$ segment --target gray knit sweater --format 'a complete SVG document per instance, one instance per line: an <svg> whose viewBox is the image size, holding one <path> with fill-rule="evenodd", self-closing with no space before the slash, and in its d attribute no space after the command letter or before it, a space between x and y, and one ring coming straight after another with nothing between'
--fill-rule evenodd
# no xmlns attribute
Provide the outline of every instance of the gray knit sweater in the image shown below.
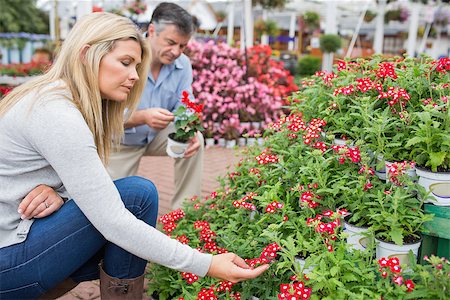
<svg viewBox="0 0 450 300"><path fill-rule="evenodd" d="M209 254L203 254L170 238L152 227L134 217L125 207L115 186L98 156L93 136L79 110L61 93L47 87L38 93L30 93L0 118L0 248L22 242L26 239L33 220L21 220L17 211L19 203L30 191L40 184L44 184L53 187L59 194L73 199L84 214L106 239L139 257L181 271L191 272L203 277L207 272L213 257ZM71 95L66 89L65 94Z"/></svg>

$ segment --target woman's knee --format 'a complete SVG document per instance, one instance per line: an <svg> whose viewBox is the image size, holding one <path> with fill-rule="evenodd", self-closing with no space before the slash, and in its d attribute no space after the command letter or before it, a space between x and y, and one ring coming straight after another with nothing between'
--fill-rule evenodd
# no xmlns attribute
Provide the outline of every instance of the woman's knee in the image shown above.
<svg viewBox="0 0 450 300"><path fill-rule="evenodd" d="M126 207L134 214L139 218L140 218L142 214L146 214L148 212L157 212L158 206L158 195L156 187L153 182L147 179L137 176L132 176L121 179L115 181L116 186Z"/></svg>

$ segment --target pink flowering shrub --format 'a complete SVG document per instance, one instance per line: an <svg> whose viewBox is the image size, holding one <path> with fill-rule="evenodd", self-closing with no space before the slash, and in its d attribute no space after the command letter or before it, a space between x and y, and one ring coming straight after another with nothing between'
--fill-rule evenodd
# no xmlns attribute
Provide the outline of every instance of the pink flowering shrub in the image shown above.
<svg viewBox="0 0 450 300"><path fill-rule="evenodd" d="M284 103L284 99L297 89L289 72L283 69L281 63L275 61L270 57L271 51L269 47L257 46L248 50L249 64L249 69L247 74L245 57L242 51L222 43L216 44L213 40L206 43L193 42L189 44L189 55L192 63L194 80L192 85L194 96L198 102L205 105L203 120L207 132L211 132L213 136L235 138L244 131L239 123L252 121L269 123L277 120L283 112L281 108ZM227 124L223 124L225 120L229 120ZM220 124L214 128L214 123Z"/></svg>

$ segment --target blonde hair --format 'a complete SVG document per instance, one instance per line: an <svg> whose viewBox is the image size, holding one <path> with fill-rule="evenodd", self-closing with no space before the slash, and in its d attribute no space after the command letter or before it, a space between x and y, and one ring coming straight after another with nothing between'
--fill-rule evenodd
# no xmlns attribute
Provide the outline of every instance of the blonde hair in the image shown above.
<svg viewBox="0 0 450 300"><path fill-rule="evenodd" d="M46 73L15 88L0 102L0 117L4 114L27 94L51 83L62 79L70 90L72 97L71 101L78 107L93 135L97 147L97 151L103 162L107 161L113 144L119 144L123 134L124 111L127 110L127 116L136 108L145 85L151 57L147 42L142 36L138 28L128 18L110 13L100 12L89 14L81 18L71 30L52 66ZM133 87L126 101L122 102L109 100L101 98L98 79L100 60L112 50L117 40L135 39L140 45L142 50L141 61L137 68L139 79ZM81 53L85 45L89 46L83 57Z"/></svg>

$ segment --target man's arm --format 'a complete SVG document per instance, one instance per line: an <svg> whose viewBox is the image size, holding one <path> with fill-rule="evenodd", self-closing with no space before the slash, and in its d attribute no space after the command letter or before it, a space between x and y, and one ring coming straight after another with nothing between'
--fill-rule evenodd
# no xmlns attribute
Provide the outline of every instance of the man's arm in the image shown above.
<svg viewBox="0 0 450 300"><path fill-rule="evenodd" d="M173 114L169 111L163 108L147 108L149 109L140 110L133 112L128 120L124 124L125 128L130 128L142 125L147 125L155 129L162 129L166 128L168 124L174 120Z"/></svg>

